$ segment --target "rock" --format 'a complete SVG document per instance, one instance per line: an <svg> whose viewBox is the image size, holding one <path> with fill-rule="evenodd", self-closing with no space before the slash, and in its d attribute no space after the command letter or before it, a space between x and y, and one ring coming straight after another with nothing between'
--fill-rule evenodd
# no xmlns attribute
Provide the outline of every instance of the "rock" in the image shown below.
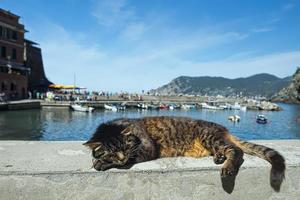
<svg viewBox="0 0 300 200"><path fill-rule="evenodd" d="M283 109L277 105L277 104L265 101L262 101L258 106L259 109L262 110L275 111L279 111Z"/></svg>
<svg viewBox="0 0 300 200"><path fill-rule="evenodd" d="M289 103L300 103L300 66L296 71L292 78L292 79L289 85L281 90L276 94L272 97L272 101L284 102Z"/></svg>

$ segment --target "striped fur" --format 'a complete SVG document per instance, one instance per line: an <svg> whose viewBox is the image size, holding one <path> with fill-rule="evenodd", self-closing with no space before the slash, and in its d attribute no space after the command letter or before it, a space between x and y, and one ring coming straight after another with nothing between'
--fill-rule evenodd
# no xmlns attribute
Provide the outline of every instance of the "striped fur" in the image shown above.
<svg viewBox="0 0 300 200"><path fill-rule="evenodd" d="M168 157L185 156L198 158L208 156L213 156L213 161L217 164L223 164L221 171L221 176L222 180L228 180L228 177L235 177L244 160L243 157L244 153L256 156L266 160L272 165L270 179L270 183L273 189L278 192L284 178L285 168L285 162L283 157L276 151L264 146L242 141L231 135L226 128L218 124L201 120L195 120L190 118L176 117L146 117L138 119L118 119L100 125L90 140L83 144L90 148L94 157L93 166L96 170L106 170L114 167L119 168L128 168L134 164L164 157ZM225 181L222 185L226 192L231 193L234 185L234 181L230 189L226 189Z"/></svg>

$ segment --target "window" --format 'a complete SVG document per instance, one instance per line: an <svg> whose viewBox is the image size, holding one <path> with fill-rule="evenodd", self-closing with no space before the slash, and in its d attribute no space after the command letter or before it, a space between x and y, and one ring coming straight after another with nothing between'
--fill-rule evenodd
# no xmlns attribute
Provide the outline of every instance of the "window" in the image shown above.
<svg viewBox="0 0 300 200"><path fill-rule="evenodd" d="M4 91L6 90L6 86L4 82L2 82L1 85L1 90Z"/></svg>
<svg viewBox="0 0 300 200"><path fill-rule="evenodd" d="M4 27L0 26L0 37L2 37L3 28Z"/></svg>
<svg viewBox="0 0 300 200"><path fill-rule="evenodd" d="M5 28L3 28L2 33L2 37L4 37L5 38L7 34L7 29Z"/></svg>
<svg viewBox="0 0 300 200"><path fill-rule="evenodd" d="M1 56L2 58L6 58L6 47L2 46L1 49Z"/></svg>
<svg viewBox="0 0 300 200"><path fill-rule="evenodd" d="M12 59L15 60L17 59L17 53L16 49L12 49Z"/></svg>
<svg viewBox="0 0 300 200"><path fill-rule="evenodd" d="M15 86L14 83L11 83L11 85L10 90L13 91L15 90Z"/></svg>
<svg viewBox="0 0 300 200"><path fill-rule="evenodd" d="M0 73L8 73L8 68L6 67L0 67Z"/></svg>
<svg viewBox="0 0 300 200"><path fill-rule="evenodd" d="M15 31L13 31L12 34L12 38L13 40L17 40L18 38L18 33Z"/></svg>
<svg viewBox="0 0 300 200"><path fill-rule="evenodd" d="M7 29L6 32L6 38L8 39L12 38L10 37L11 35L11 30Z"/></svg>

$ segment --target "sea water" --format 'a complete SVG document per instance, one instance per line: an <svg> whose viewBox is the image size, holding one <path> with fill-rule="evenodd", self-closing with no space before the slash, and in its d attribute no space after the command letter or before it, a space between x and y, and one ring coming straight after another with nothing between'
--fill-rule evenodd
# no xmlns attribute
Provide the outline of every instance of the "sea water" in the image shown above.
<svg viewBox="0 0 300 200"><path fill-rule="evenodd" d="M138 118L146 116L182 116L206 120L218 123L228 128L231 133L243 139L300 139L300 123L298 120L300 117L300 105L286 104L280 104L284 111L249 111L217 110L197 109L191 110L147 110L129 109L119 112L113 112L102 110L96 110L92 113L88 113L74 112L67 108L46 108L30 110L14 111L0 111L0 140L41 140L46 141L87 140L93 133L99 124L113 119L126 117L127 118ZM268 120L268 124L260 124L256 123L256 115L263 114L267 116ZM241 122L234 123L228 120L228 116L238 114L241 118Z"/></svg>

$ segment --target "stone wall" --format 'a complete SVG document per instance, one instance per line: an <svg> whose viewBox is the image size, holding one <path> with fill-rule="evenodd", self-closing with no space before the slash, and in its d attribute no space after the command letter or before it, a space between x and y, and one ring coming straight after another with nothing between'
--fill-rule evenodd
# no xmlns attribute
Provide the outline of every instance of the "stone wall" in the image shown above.
<svg viewBox="0 0 300 200"><path fill-rule="evenodd" d="M101 199L105 200L114 199L130 200L155 199L185 200L196 199L251 200L284 199L299 200L300 192L300 140L270 140L268 141L253 141L256 143L263 144L276 149L285 157L287 166L286 176L279 193L274 192L270 186L269 181L270 165L264 160L247 155L236 179L234 191L230 194L226 193L222 188L220 177L220 165L215 165L210 157L198 159L190 158L166 158L137 164L128 170L121 170L113 169L103 172L97 172L91 168L91 156L89 150L82 145L83 142L54 142L20 141L0 141L0 199L29 199L34 200L47 199L51 200L60 199Z"/></svg>

